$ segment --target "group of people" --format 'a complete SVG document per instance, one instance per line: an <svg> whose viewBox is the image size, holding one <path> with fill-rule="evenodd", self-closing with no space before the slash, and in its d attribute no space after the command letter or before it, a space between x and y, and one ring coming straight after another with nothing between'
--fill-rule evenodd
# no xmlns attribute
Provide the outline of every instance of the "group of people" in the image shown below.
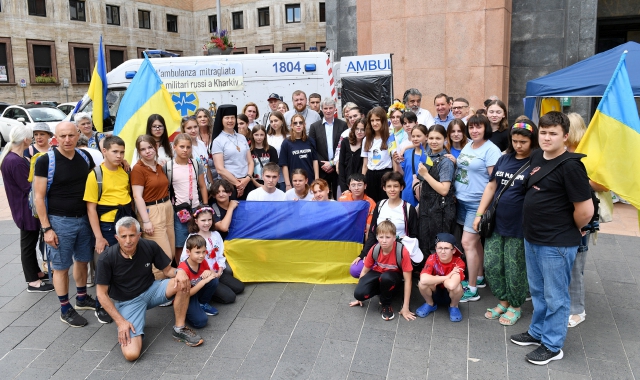
<svg viewBox="0 0 640 380"><path fill-rule="evenodd" d="M61 320L75 328L88 323L75 309L93 310L100 323L116 322L123 355L131 361L140 355L146 309L173 304L175 315L174 338L194 347L204 341L188 324L197 329L206 325L208 316L219 314L212 302L231 303L244 288L225 261L224 244L238 201L367 201L369 209L361 253L351 264L351 274L359 279L352 307L379 294L383 320L395 318L391 303L394 289L403 289L404 303L399 313L407 320L424 317L446 304L452 322L463 320L458 303L479 300L478 289L489 284L499 303L484 314L504 325L516 324L528 293L533 297L534 313L528 332L511 337L515 344L540 346L526 358L537 365L561 358L566 330L584 320L583 260L574 267L575 254L586 253L583 230L593 215L591 188L579 155L565 151L574 125L560 111L541 116L539 125L521 117L510 127L504 102L491 98L476 112L466 99L439 94L434 99L435 116L421 107L422 93L411 88L387 110L377 106L367 112L353 103L346 104L339 119L335 100L293 91L291 111L276 93L268 96L269 111L261 118L256 103L247 103L239 114L236 105L219 105L214 117L204 108L182 119L179 133L170 141L165 120L158 114L149 115L145 134L138 137L134 147L127 147L121 138L92 131L90 115L76 114L75 123L62 122L54 129L58 147L50 148L48 139L54 135L45 124L11 130L11 139L0 157L0 166L14 219L21 232L21 257L29 292L56 291L61 305ZM495 211L495 231L484 239L478 234L480 219L489 208ZM46 244L46 259L51 263L52 285L38 265L36 249L39 239ZM413 313L408 309L413 277L425 302ZM73 274L76 285L75 308L70 304L68 272L74 262ZM123 160L125 149L135 149L132 163ZM97 286L95 299L86 291L94 282ZM582 295L568 292L575 282Z"/></svg>

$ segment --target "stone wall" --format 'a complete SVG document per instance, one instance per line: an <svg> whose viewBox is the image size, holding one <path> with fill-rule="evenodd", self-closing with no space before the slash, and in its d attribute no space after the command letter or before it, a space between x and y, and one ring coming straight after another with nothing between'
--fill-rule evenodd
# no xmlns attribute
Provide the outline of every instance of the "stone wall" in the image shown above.
<svg viewBox="0 0 640 380"><path fill-rule="evenodd" d="M327 47L335 52L335 62L340 61L341 57L346 56L353 56L358 54L357 47L357 35L356 0L345 0L341 1L330 1L326 3L327 22L326 25Z"/></svg>
<svg viewBox="0 0 640 380"><path fill-rule="evenodd" d="M593 55L595 51L598 0L513 0L513 7L511 42L511 63L509 83L509 114L511 122L524 111L522 99L525 95L527 81L549 74ZM587 98L573 98L571 107L565 108L566 113L571 111L580 113L588 124L591 113L591 100Z"/></svg>
<svg viewBox="0 0 640 380"><path fill-rule="evenodd" d="M412 87L418 88L423 94L423 107L435 112L432 99L442 91L450 96L467 98L473 107L478 108L489 95L496 95L507 100L509 71L511 23L511 0L357 0L357 44L358 54L393 53L394 97L401 97L406 89Z"/></svg>

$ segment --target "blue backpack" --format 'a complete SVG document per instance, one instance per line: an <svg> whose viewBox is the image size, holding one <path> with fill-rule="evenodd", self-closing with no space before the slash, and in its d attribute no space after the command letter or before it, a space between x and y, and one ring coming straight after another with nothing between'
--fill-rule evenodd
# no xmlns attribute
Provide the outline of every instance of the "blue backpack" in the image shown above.
<svg viewBox="0 0 640 380"><path fill-rule="evenodd" d="M48 155L49 162L47 176L47 186L46 193L47 195L52 183L55 172L55 155L53 150L50 150L45 153ZM28 195L28 205L31 210L33 217L38 218L35 202L35 193L33 177L33 171L28 178L32 181L31 189ZM75 150L86 162L89 167L91 162L85 153L81 149L76 148ZM38 156L33 158L33 163L32 168L36 167L35 166L35 162L41 157L45 155L43 154L42 156ZM45 197L45 207L48 207L48 202L46 194Z"/></svg>

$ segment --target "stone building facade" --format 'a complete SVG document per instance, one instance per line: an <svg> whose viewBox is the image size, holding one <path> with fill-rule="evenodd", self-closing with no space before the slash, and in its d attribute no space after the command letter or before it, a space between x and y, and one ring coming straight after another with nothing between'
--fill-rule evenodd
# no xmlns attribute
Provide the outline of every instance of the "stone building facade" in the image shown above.
<svg viewBox="0 0 640 380"><path fill-rule="evenodd" d="M97 57L100 35L104 41L107 71L128 59L139 57L144 49L160 49L184 55L204 55L203 45L209 38L216 19L216 0L140 0L136 1L116 0L80 1L56 0L40 0L0 1L0 101L17 104L34 100L77 101L88 90L88 82ZM301 0L288 4L275 0L221 0L221 29L227 29L236 48L234 54L296 50L324 49L325 42L324 2ZM28 84L24 90L18 85L22 78ZM2 65L7 73L3 78Z"/></svg>

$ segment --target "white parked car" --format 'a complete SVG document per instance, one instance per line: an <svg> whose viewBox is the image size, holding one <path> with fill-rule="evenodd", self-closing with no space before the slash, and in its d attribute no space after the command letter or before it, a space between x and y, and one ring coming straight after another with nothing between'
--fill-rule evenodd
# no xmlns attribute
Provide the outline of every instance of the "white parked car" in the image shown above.
<svg viewBox="0 0 640 380"><path fill-rule="evenodd" d="M77 104L77 102L68 102L66 103L58 104L56 108L60 109L62 111L67 115L69 115L75 108Z"/></svg>
<svg viewBox="0 0 640 380"><path fill-rule="evenodd" d="M34 123L43 122L48 124L52 131L55 131L55 126L67 116L62 111L53 107L38 105L17 105L7 107L0 117L0 143L3 145L10 140L10 131L15 126L22 126L31 128Z"/></svg>

